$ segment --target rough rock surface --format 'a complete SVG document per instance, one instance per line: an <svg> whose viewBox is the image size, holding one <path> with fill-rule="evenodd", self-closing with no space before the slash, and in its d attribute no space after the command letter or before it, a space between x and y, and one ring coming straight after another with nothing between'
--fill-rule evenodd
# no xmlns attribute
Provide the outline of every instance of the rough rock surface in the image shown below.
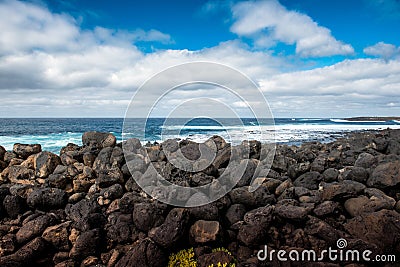
<svg viewBox="0 0 400 267"><path fill-rule="evenodd" d="M169 254L192 247L199 267L233 262L238 266L269 266L257 261L257 252L266 245L271 249L295 249L299 251L312 248L318 251L336 246L338 238L345 238L350 248L400 256L400 130L385 130L378 132L354 133L330 143L305 143L299 146L277 145L273 163L270 170L260 152L264 145L257 141L246 141L239 145L228 144L221 137L213 136L202 145L186 140L168 140L160 144L148 144L143 147L138 139L131 139L118 144L114 135L108 133L88 132L82 136L83 146L68 144L62 148L59 156L42 150L40 145L16 144L10 152L0 146L0 266L98 266L102 267L127 266L167 266ZM179 149L191 160L199 158L199 148L216 155L211 165L199 172L179 169L171 163ZM184 203L195 205L200 199L208 200L208 188L220 189L224 186L234 186L225 196L211 203L198 207L184 208L167 205L157 200L158 195L166 199L177 197ZM168 182L183 186L211 185L197 194L185 194L178 190L167 192L154 181L157 170ZM314 266L340 266L335 263L320 262ZM346 263L346 267L359 267L368 265ZM139 187L137 181L146 185L147 194ZM219 183L222 176L228 180L228 185ZM230 250L215 250L218 246ZM234 185L229 182L234 180L239 182ZM280 266L274 261L270 266ZM243 159L244 150L249 154ZM254 184L260 185L254 192Z"/></svg>

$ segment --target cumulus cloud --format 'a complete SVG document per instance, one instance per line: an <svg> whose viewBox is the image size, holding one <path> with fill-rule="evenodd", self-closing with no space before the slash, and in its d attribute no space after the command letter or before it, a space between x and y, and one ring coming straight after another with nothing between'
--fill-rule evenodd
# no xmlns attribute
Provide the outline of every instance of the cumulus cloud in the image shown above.
<svg viewBox="0 0 400 267"><path fill-rule="evenodd" d="M254 50L240 40L228 40L216 46L193 51L185 49L179 50L158 50L146 54L136 47L135 43L148 41L166 43L174 42L172 37L155 29L147 31L141 29L130 31L99 27L83 30L74 18L65 14L53 13L45 7L29 3L5 0L0 3L0 91L2 95L0 114L6 117L31 116L42 116L119 117L123 116L132 95L143 82L158 72L173 65L195 61L214 61L234 67L248 75L260 85L271 105L276 116L337 116L341 112L346 115L367 110L381 114L385 112L400 112L400 107L394 99L398 99L400 90L400 63L397 57L385 60L379 58L347 60L331 66L304 71L282 73L282 70L295 68L286 58L277 56L268 50ZM231 27L241 35L252 36L261 32L258 45L270 46L279 41L294 43L299 54L317 56L352 52L352 48L334 39L328 29L319 26L307 16L293 11L288 11L277 2L241 2L234 6L235 23ZM265 5L272 5L279 10L286 24L294 20L296 25L290 24L283 26L274 22L277 17L263 15L271 26L266 26L264 20L258 21L250 15L257 4L260 10ZM194 87L189 90L178 90L158 109L167 112L169 106L177 101L207 95L203 87ZM238 100L216 90L208 93L211 98L228 103L240 109L246 106ZM227 77L222 73L212 73L238 88L245 95L247 90L235 81L235 77ZM391 53L373 52L371 47L366 53L384 55ZM188 105L187 109L199 107ZM305 28L296 28L298 24ZM314 38L321 41L313 42Z"/></svg>
<svg viewBox="0 0 400 267"><path fill-rule="evenodd" d="M304 57L319 57L337 55L346 55L353 54L354 50L351 45L342 42L335 39L328 28L320 26L308 16L299 12L288 10L276 0L266 0L262 1L254 1L242 2L235 4L232 8L233 17L235 21L231 28L231 31L241 36L246 36L254 38L257 45L267 44L267 46L272 45L274 41L277 41L292 45L296 44L296 53Z"/></svg>
<svg viewBox="0 0 400 267"><path fill-rule="evenodd" d="M400 47L396 47L396 46L392 44L389 44L382 42L377 43L377 44L364 48L363 52L367 55L375 56L376 57L380 57L386 60L387 60L400 55Z"/></svg>
<svg viewBox="0 0 400 267"><path fill-rule="evenodd" d="M400 111L398 105L387 105L400 97L400 61L397 60L385 61L377 59L357 59L355 60L347 60L330 66L304 71L300 71L275 75L268 79L261 79L259 83L273 107L282 111L287 110L297 115L306 114L309 116L321 117L321 114L334 114L337 116L349 116L349 114L362 114L371 115L382 114L386 115L395 114Z"/></svg>

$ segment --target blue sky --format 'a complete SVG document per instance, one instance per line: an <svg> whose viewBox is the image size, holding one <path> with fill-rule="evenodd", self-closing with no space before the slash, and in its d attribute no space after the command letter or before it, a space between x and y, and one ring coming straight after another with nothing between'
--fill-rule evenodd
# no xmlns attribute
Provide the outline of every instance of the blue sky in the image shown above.
<svg viewBox="0 0 400 267"><path fill-rule="evenodd" d="M400 0L355 0L318 1L314 0L216 1L185 0L161 1L130 1L50 0L20 1L2 0L0 5L0 89L4 95L0 110L2 117L122 117L132 95L144 81L163 69L180 63L204 60L221 63L238 69L253 79L263 92L270 104L273 114L278 117L341 117L367 115L399 115L400 105ZM172 99L166 99L160 110L161 115L168 111L172 103L187 94L177 92ZM236 102L215 89L207 95L226 102ZM191 90L191 97L200 96L203 92L199 88Z"/></svg>

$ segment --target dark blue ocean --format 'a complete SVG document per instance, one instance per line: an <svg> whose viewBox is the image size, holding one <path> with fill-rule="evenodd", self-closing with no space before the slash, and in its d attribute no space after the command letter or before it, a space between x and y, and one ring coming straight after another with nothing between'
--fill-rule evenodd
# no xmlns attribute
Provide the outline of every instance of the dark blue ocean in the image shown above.
<svg viewBox="0 0 400 267"><path fill-rule="evenodd" d="M0 119L0 145L11 151L14 143L40 143L43 149L58 153L62 147L69 143L81 144L82 133L89 131L111 132L117 137L118 141L132 137L139 138L143 143L148 142L160 141L171 138L191 139L195 141L203 141L215 134L223 136L227 140L233 143L238 143L246 139L255 139L267 142L273 142L293 144L298 144L309 141L317 141L326 142L331 141L351 131L370 130L390 128L400 128L400 121L376 122L370 122L360 121L356 122L339 119L301 118L278 118L273 121L269 119L257 120L252 118L232 119L219 119L213 120L205 118L199 118L188 121L187 119L163 119L159 118L139 119L131 119L124 124L124 119L120 118L8 118Z"/></svg>

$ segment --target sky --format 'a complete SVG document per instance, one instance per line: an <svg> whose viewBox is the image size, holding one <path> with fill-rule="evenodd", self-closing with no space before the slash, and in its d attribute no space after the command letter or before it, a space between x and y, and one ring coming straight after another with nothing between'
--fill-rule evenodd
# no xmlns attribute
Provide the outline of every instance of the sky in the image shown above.
<svg viewBox="0 0 400 267"><path fill-rule="evenodd" d="M226 65L238 70L252 79L262 92L274 117L332 117L369 116L400 116L400 0L301 0L228 1L220 0L169 0L130 1L126 0L45 0L23 1L0 0L0 117L123 117L132 97L144 82L165 69L179 64L198 61L208 61ZM225 93L221 88L209 86L180 87L157 103L155 116L165 116L178 104L192 99L208 97L220 103L235 103L240 116L246 116L246 107L234 96ZM214 101L200 101L193 105L185 105L181 115L192 110L209 110L215 107ZM240 88L241 95L252 94L251 90ZM146 105L152 105L146 97L138 101ZM228 116L221 108L220 117ZM138 104L137 113L141 117L141 108ZM220 72L221 79L230 79ZM235 85L233 78L230 84L239 88L240 84Z"/></svg>

